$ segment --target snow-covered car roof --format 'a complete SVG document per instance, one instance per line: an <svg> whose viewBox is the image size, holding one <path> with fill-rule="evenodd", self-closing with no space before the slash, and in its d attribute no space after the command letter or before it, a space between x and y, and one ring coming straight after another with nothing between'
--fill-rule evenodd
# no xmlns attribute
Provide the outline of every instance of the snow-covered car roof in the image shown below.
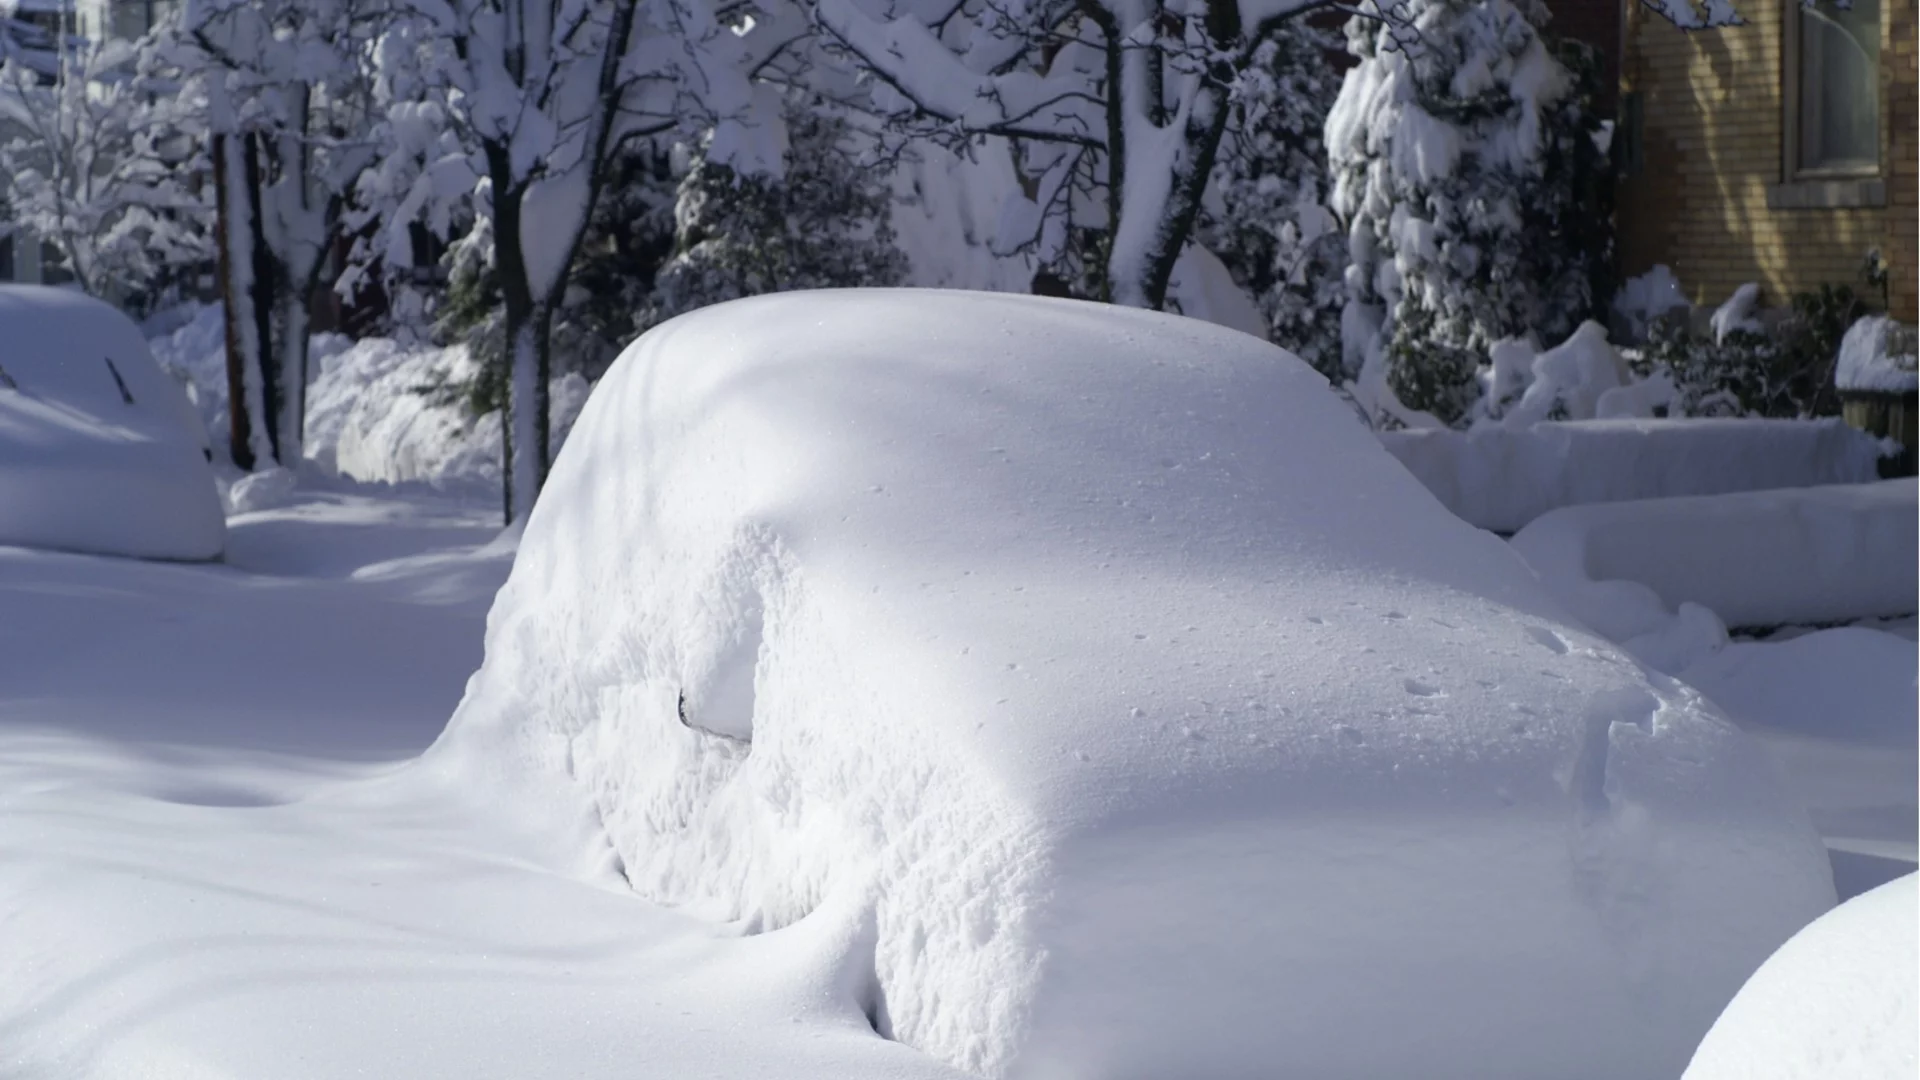
<svg viewBox="0 0 1920 1080"><path fill-rule="evenodd" d="M1302 362L1261 340L1189 319L1039 297L901 290L790 294L716 306L662 325L627 350L595 390L558 460L489 620L486 659L427 766L539 815L563 814L582 859L649 897L764 932L830 909L849 921L845 981L881 1032L984 1076L1672 1076L1748 971L1834 897L1820 841L1754 746L1693 692L1653 674L1569 621L1506 545L1450 516Z"/></svg>
<svg viewBox="0 0 1920 1080"><path fill-rule="evenodd" d="M202 559L217 557L224 546L224 517L210 468L208 436L182 386L156 365L136 324L110 305L75 292L38 286L0 286L0 543L163 558Z"/></svg>

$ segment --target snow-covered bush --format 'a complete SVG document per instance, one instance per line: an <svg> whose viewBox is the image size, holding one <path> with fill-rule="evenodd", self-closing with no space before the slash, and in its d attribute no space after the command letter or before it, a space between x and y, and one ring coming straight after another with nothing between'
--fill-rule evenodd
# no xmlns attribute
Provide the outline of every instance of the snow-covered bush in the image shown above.
<svg viewBox="0 0 1920 1080"><path fill-rule="evenodd" d="M1338 44L1333 35L1304 20L1294 20L1257 48L1233 95L1233 112L1195 232L1199 241L1225 264L1235 281L1254 298L1267 325L1268 339L1290 350L1337 383L1355 374L1342 367L1340 312L1344 302L1345 241L1325 202L1327 194L1326 148L1322 129L1341 82L1330 56Z"/></svg>
<svg viewBox="0 0 1920 1080"><path fill-rule="evenodd" d="M863 286L896 286L904 281L908 268L906 255L895 246L891 222L892 191L887 174L857 160L849 143L849 125L820 104L788 101L786 167L778 177L743 175L725 164L713 162L703 146L680 183L674 214L674 252L658 271L642 329L690 310L731 299L789 290Z"/></svg>
<svg viewBox="0 0 1920 1080"><path fill-rule="evenodd" d="M1677 390L1681 410L1687 415L1742 415L1790 417L1838 415L1839 404L1832 376L1844 334L1864 312L1864 305L1849 287L1825 285L1814 291L1794 295L1789 312L1766 324L1756 317L1757 289L1746 285L1716 311L1707 334L1696 333L1684 315L1665 315L1652 320L1647 344L1637 360L1637 375L1668 377Z"/></svg>
<svg viewBox="0 0 1920 1080"><path fill-rule="evenodd" d="M1446 515L1303 363L1263 341L1191 319L1031 296L879 289L765 296L697 311L648 333L602 379L530 520L511 575L489 615L485 662L423 768L541 821L586 875L748 932L780 930L818 912L849 929L835 969L880 1033L985 1076L1260 1076L1283 1063L1299 1076L1553 1078L1675 1075L1724 1002L1767 952L1834 901L1826 853L1758 748L1699 697L1571 625L1505 544Z"/></svg>
<svg viewBox="0 0 1920 1080"><path fill-rule="evenodd" d="M1561 341L1605 299L1611 254L1610 175L1599 120L1592 107L1599 68L1588 48L1545 35L1546 8L1535 0L1410 0L1404 5L1418 40L1376 21L1356 18L1349 24L1349 47L1360 63L1348 73L1325 129L1334 188L1331 204L1347 225L1352 263L1347 273L1348 305L1342 326L1348 367L1363 370L1358 395L1379 421L1460 424L1471 418L1481 358L1497 340L1533 335L1539 341Z"/></svg>

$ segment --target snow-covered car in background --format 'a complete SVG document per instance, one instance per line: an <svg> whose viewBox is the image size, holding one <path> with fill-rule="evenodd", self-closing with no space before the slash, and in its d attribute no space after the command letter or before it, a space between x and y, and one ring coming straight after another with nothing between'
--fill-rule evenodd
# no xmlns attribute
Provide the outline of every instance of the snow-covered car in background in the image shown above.
<svg viewBox="0 0 1920 1080"><path fill-rule="evenodd" d="M226 528L219 493L210 466L206 431L180 383L157 367L137 326L117 308L77 293L38 286L0 286L0 544L166 559L203 560L221 556Z"/></svg>
<svg viewBox="0 0 1920 1080"><path fill-rule="evenodd" d="M712 307L656 328L627 351L592 395L530 520L511 575L489 618L485 662L425 767L571 830L582 870L753 933L812 919L845 920L839 992L859 995L877 1031L985 1076L1675 1077L1721 1008L1772 950L1834 902L1826 854L1755 745L1698 696L1574 626L1506 545L1450 516L1301 361L1260 340L1188 319L1036 297L920 291L853 291L765 297Z"/></svg>

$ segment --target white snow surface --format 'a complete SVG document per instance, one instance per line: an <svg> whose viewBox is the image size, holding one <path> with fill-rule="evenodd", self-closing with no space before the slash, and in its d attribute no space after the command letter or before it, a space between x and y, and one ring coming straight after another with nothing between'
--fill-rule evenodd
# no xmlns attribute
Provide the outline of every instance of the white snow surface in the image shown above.
<svg viewBox="0 0 1920 1080"><path fill-rule="evenodd" d="M497 496L467 504L417 487L407 492L342 484L334 492L305 491L280 509L234 517L227 564L178 565L0 548L0 1037L0 1075L12 1080L183 1078L512 1077L521 1080L776 1076L793 1080L957 1080L958 1074L873 1035L841 973L861 942L858 920L827 910L784 933L743 939L568 873L484 792L437 790L394 762L415 756L441 729L480 657L484 615L511 562L513 535L499 536Z"/></svg>
<svg viewBox="0 0 1920 1080"><path fill-rule="evenodd" d="M1560 345L1531 357L1525 368L1528 374L1521 398L1498 422L1510 427L1528 427L1557 414L1562 420L1593 420L1605 395L1626 387L1632 378L1624 362L1608 341L1605 328L1587 319ZM1508 339L1493 348L1508 355L1492 357L1492 375L1498 380L1502 368L1514 364L1513 351L1525 345Z"/></svg>
<svg viewBox="0 0 1920 1080"><path fill-rule="evenodd" d="M182 386L157 366L134 322L109 305L75 292L35 286L0 286L0 471L0 543L141 557L192 560L218 558L224 546L224 524L219 496L207 458L206 434Z"/></svg>
<svg viewBox="0 0 1920 1080"><path fill-rule="evenodd" d="M1717 1012L1765 955L1834 900L1825 853L1760 750L1698 696L1573 627L1505 545L1454 520L1383 453L1319 376L1271 345L1190 319L1038 298L956 293L855 291L757 297L685 315L641 338L601 381L530 519L510 578L489 616L485 661L425 765L455 790L486 791L570 846L582 870L742 931L776 931L829 910L865 929L846 963L881 1032L985 1075L1251 1075L1284 1061L1304 1076L1675 1076Z"/></svg>
<svg viewBox="0 0 1920 1080"><path fill-rule="evenodd" d="M1915 329L1885 316L1868 316L1855 322L1842 339L1835 372L1835 385L1840 390L1903 394L1920 390L1920 372L1917 368Z"/></svg>
<svg viewBox="0 0 1920 1080"><path fill-rule="evenodd" d="M1764 964L1715 1023L1684 1074L1683 1080L1908 1080L1920 1070L1920 890L1911 874L1846 902L1800 932Z"/></svg>
<svg viewBox="0 0 1920 1080"><path fill-rule="evenodd" d="M1838 890L1843 898L1914 870L1920 851L1916 829L1920 811L1920 712L1916 707L1916 676L1920 663L1909 619L1905 636L1858 624L1760 640L1739 640L1683 671L1681 679L1705 693L1741 726L1759 737L1781 766L1796 796L1806 805L1829 848Z"/></svg>
<svg viewBox="0 0 1920 1080"><path fill-rule="evenodd" d="M1755 627L1827 623L1912 614L1919 605L1920 511L1914 479L1897 479L1864 484L1629 501L1563 508L1541 516L1513 537L1512 544L1556 596L1588 626L1666 671L1676 671L1701 657L1689 651L1656 652L1634 645L1635 638L1666 629L1666 620L1692 604L1709 609L1724 626ZM1707 630L1695 643L1710 651L1724 641L1724 627L1716 630L1695 614L1691 618Z"/></svg>
<svg viewBox="0 0 1920 1080"><path fill-rule="evenodd" d="M1474 526L1512 533L1551 509L1588 503L1872 481L1877 479L1880 441L1835 419L1811 421L1730 419L1618 419L1538 423L1528 427L1484 426L1471 431L1419 430L1380 432L1383 445L1449 509Z"/></svg>

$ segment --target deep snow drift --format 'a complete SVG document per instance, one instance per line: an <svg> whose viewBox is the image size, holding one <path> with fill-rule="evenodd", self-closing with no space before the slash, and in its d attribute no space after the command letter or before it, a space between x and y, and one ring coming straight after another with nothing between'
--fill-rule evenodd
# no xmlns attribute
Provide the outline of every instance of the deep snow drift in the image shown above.
<svg viewBox="0 0 1920 1080"><path fill-rule="evenodd" d="M206 432L180 384L159 369L136 325L109 305L70 291L34 286L0 286L0 543L167 559L212 559L223 551L224 527L219 497L207 458Z"/></svg>
<svg viewBox="0 0 1920 1080"><path fill-rule="evenodd" d="M819 909L862 913L851 964L879 1029L940 1058L986 1074L1136 1076L1259 1074L1447 1077L1674 1076L1730 995L1768 952L1833 902L1824 853L1755 746L1688 689L1642 670L1566 620L1507 546L1453 518L1392 460L1315 373L1269 344L1187 319L1037 298L954 293L849 292L767 297L710 308L667 324L632 346L596 389L541 498L489 622L485 663L427 764L450 784L571 821L578 858L649 897L754 931L786 926Z"/></svg>
<svg viewBox="0 0 1920 1080"><path fill-rule="evenodd" d="M1920 1066L1920 890L1910 874L1845 903L1800 932L1764 964L1716 1022L1685 1072L1683 1080L1909 1080Z"/></svg>
<svg viewBox="0 0 1920 1080"><path fill-rule="evenodd" d="M1726 628L1829 623L1913 614L1920 589L1915 553L1920 550L1920 508L1912 478L1871 483L1615 502L1561 508L1539 517L1513 537L1512 544L1552 592L1583 623L1663 671L1676 673L1710 654L1726 642Z"/></svg>
<svg viewBox="0 0 1920 1080"><path fill-rule="evenodd" d="M1485 426L1466 432L1443 429L1382 432L1379 440L1455 514L1479 527L1510 534L1555 508L1604 502L1873 481L1878 478L1879 441L1837 419L1811 421L1736 419L1623 419L1544 422L1525 427Z"/></svg>

